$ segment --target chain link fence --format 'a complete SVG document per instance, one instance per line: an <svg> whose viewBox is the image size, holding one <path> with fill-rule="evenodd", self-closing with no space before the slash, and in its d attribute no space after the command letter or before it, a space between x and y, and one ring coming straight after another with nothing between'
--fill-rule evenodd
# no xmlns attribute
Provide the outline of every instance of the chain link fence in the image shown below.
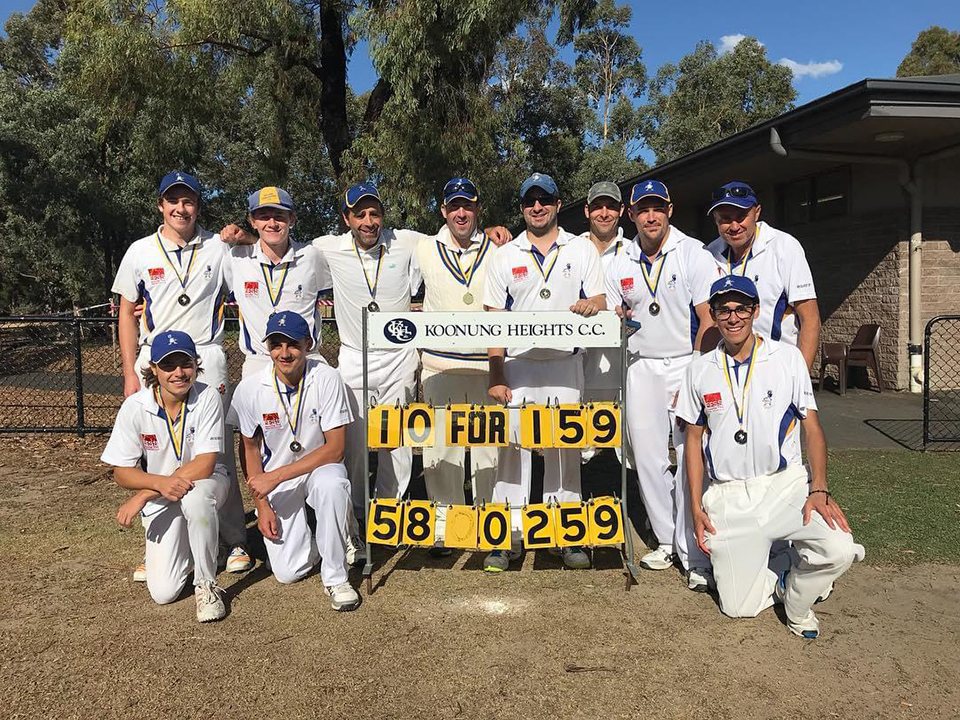
<svg viewBox="0 0 960 720"><path fill-rule="evenodd" d="M925 328L924 349L923 423L923 449L960 450L960 315L946 315L932 318Z"/></svg>
<svg viewBox="0 0 960 720"><path fill-rule="evenodd" d="M123 397L122 366L118 342L117 317L20 316L16 317L0 317L0 433L25 432L66 433L106 432L111 430ZM243 355L238 345L239 325L235 309L228 309L224 343L231 386L235 386L241 378ZM339 336L333 318L323 318L320 336L320 352L334 367L339 349Z"/></svg>

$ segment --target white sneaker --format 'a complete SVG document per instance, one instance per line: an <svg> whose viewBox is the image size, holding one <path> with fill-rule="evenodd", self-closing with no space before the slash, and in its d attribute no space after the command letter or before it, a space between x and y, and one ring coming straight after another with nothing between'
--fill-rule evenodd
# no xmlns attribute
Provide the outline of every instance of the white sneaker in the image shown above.
<svg viewBox="0 0 960 720"><path fill-rule="evenodd" d="M146 562L145 557L142 561L135 569L132 576L133 581L140 583L145 583L147 579L146 570Z"/></svg>
<svg viewBox="0 0 960 720"><path fill-rule="evenodd" d="M832 593L834 589L834 583L831 583L829 587L819 596L815 602L815 604L820 603L825 601L829 598Z"/></svg>
<svg viewBox="0 0 960 720"><path fill-rule="evenodd" d="M563 547L561 554L564 565L568 568L573 569L589 569L591 565L590 559L586 552L580 547Z"/></svg>
<svg viewBox="0 0 960 720"><path fill-rule="evenodd" d="M213 581L206 581L197 585L195 591L197 620L202 623L220 620L226 616L226 608L221 596L223 590Z"/></svg>
<svg viewBox="0 0 960 720"><path fill-rule="evenodd" d="M795 621L788 617L787 622L788 629L794 634L807 639L816 639L819 635L819 621L811 609L805 617L798 621ZM789 570L781 572L774 589L774 601L778 604L783 604L783 599L785 592L785 584L787 575Z"/></svg>
<svg viewBox="0 0 960 720"><path fill-rule="evenodd" d="M710 588L715 587L715 582L711 569L701 568L691 568L686 571L687 586L689 590L703 593L708 592Z"/></svg>
<svg viewBox="0 0 960 720"><path fill-rule="evenodd" d="M347 535L346 542L346 558L348 565L355 566L364 563L366 559L366 548L362 539L358 536Z"/></svg>
<svg viewBox="0 0 960 720"><path fill-rule="evenodd" d="M511 550L495 550L488 554L484 564L484 571L491 573L506 571L509 567L510 563L522 557L522 551L510 549Z"/></svg>
<svg viewBox="0 0 960 720"><path fill-rule="evenodd" d="M253 561L249 554L243 546L237 545L230 549L225 565L225 571L229 573L237 573L249 571L253 565Z"/></svg>
<svg viewBox="0 0 960 720"><path fill-rule="evenodd" d="M324 591L331 599L331 607L338 612L347 612L356 609L360 603L360 599L358 593L347 581L333 586L324 586Z"/></svg>
<svg viewBox="0 0 960 720"><path fill-rule="evenodd" d="M640 561L641 567L650 570L665 570L671 568L673 564L674 555L672 546L666 545L660 545L657 549L650 552L643 556Z"/></svg>

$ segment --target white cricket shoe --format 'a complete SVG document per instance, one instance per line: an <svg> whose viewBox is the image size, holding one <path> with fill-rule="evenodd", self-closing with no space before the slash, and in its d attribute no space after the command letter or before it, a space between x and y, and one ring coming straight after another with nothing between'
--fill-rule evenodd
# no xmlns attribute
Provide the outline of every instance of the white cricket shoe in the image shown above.
<svg viewBox="0 0 960 720"><path fill-rule="evenodd" d="M657 549L648 553L641 558L640 563L641 567L650 570L665 570L671 568L673 564L674 555L672 546L666 545L660 545Z"/></svg>
<svg viewBox="0 0 960 720"><path fill-rule="evenodd" d="M346 558L348 565L355 566L364 563L366 558L366 548L364 542L359 535L348 535L346 539Z"/></svg>
<svg viewBox="0 0 960 720"><path fill-rule="evenodd" d="M687 588L692 591L704 593L710 591L708 590L715 586L715 581L711 570L706 568L691 568L686 572Z"/></svg>
<svg viewBox="0 0 960 720"><path fill-rule="evenodd" d="M815 602L815 604L823 602L827 600L830 596L834 590L834 583L831 583L829 587L819 596Z"/></svg>
<svg viewBox="0 0 960 720"><path fill-rule="evenodd" d="M197 585L195 589L196 608L197 620L201 623L211 622L223 619L226 614L226 609L221 595L224 591L213 581L205 581Z"/></svg>
<svg viewBox="0 0 960 720"><path fill-rule="evenodd" d="M145 557L142 561L135 569L132 576L133 581L140 583L145 583L147 579L146 568L146 562Z"/></svg>
<svg viewBox="0 0 960 720"><path fill-rule="evenodd" d="M814 612L810 609L805 617L797 621L789 617L787 619L787 627L793 634L806 639L817 639L819 636L819 622ZM781 573L774 588L774 601L779 604L783 604L786 578L790 570L788 569Z"/></svg>
<svg viewBox="0 0 960 720"><path fill-rule="evenodd" d="M236 573L245 572L251 569L253 565L253 560L245 548L241 544L231 548L225 562L225 571L229 573Z"/></svg>
<svg viewBox="0 0 960 720"><path fill-rule="evenodd" d="M580 547L564 547L561 552L561 556L564 564L567 568L574 569L588 569L592 566L590 559L586 552Z"/></svg>
<svg viewBox="0 0 960 720"><path fill-rule="evenodd" d="M495 550L489 553L484 563L484 571L490 573L495 573L505 571L509 568L510 563L522 557L522 551L510 549L511 550Z"/></svg>
<svg viewBox="0 0 960 720"><path fill-rule="evenodd" d="M331 598L331 607L338 612L347 612L356 609L360 603L360 597L354 588L347 581L339 584L331 586L324 586L324 593Z"/></svg>

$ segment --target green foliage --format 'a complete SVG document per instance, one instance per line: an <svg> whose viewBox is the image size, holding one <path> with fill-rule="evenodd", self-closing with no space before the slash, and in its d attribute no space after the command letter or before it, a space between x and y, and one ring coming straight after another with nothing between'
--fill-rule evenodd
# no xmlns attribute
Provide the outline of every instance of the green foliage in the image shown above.
<svg viewBox="0 0 960 720"><path fill-rule="evenodd" d="M960 32L948 30L938 26L933 26L920 32L912 45L910 53L904 58L897 70L897 77L927 76L960 73Z"/></svg>
<svg viewBox="0 0 960 720"><path fill-rule="evenodd" d="M699 42L694 52L683 57L677 65L667 64L660 68L649 88L648 122L645 133L648 144L655 154L658 164L667 162L783 113L792 108L796 95L792 85L792 74L789 69L770 62L762 45L751 37L740 42L732 52L719 56L711 42Z"/></svg>

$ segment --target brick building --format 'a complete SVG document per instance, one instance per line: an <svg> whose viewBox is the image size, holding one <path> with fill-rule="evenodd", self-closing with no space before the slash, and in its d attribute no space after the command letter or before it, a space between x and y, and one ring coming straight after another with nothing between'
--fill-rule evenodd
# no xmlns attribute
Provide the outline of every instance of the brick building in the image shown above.
<svg viewBox="0 0 960 720"><path fill-rule="evenodd" d="M862 81L750 129L620 183L626 197L633 183L654 177L668 184L675 205L673 225L709 243L717 234L712 220L705 215L713 189L733 179L751 183L761 200L763 219L797 237L804 247L813 272L823 322L822 341L850 341L860 324L874 321L882 326L881 364L886 388L911 389L911 360L917 380L922 370L920 350L925 322L939 314L960 313L960 75ZM568 231L586 230L582 199L562 207L560 221ZM626 233L636 233L624 216ZM911 246L914 264L911 283Z"/></svg>

